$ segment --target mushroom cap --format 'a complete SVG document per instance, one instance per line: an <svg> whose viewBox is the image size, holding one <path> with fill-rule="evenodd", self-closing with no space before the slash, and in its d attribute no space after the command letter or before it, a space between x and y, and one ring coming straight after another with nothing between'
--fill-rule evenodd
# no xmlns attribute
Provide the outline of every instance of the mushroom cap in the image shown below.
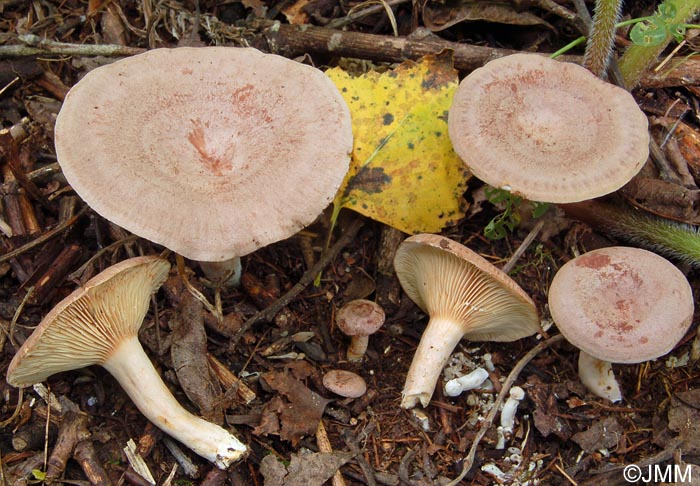
<svg viewBox="0 0 700 486"><path fill-rule="evenodd" d="M385 313L382 307L376 303L372 301L364 299L357 299L349 302L339 309L336 315L336 324L341 331L348 336L367 336L372 334L379 330L385 321Z"/></svg>
<svg viewBox="0 0 700 486"><path fill-rule="evenodd" d="M553 60L537 54L513 54L492 61L468 75L457 88L449 114L448 127L451 140L456 152L476 176L493 187L506 189L529 200L558 203L573 202L589 199L613 192L629 181L641 168L647 159L649 140L647 119L629 92L600 79L579 65Z"/></svg>
<svg viewBox="0 0 700 486"><path fill-rule="evenodd" d="M324 374L322 380L324 387L335 394L348 398L357 398L365 394L367 388L366 383L362 377L352 372L344 370L331 370Z"/></svg>
<svg viewBox="0 0 700 486"><path fill-rule="evenodd" d="M609 247L591 251L571 260L561 267L554 277L549 290L549 306L552 317L560 331L570 343L594 357L611 363L637 363L657 358L669 352L684 335L692 322L694 305L691 288L685 276L672 264L661 256L646 250L628 247Z"/></svg>
<svg viewBox="0 0 700 486"><path fill-rule="evenodd" d="M468 248L450 239L435 234L418 234L410 237L403 241L397 250L394 262L396 274L404 290L411 299L432 318L454 319L463 325L465 338L476 341L512 341L534 334L540 330L537 310L531 298L505 273Z"/></svg>
<svg viewBox="0 0 700 486"><path fill-rule="evenodd" d="M128 259L108 268L71 293L50 311L16 353L7 371L7 383L18 387L31 385L42 381L56 373L104 363L124 339L136 337L150 304L150 296L164 283L170 268L168 261L156 256L147 256Z"/></svg>
<svg viewBox="0 0 700 486"><path fill-rule="evenodd" d="M290 236L313 221L333 199L348 169L353 140L349 109L332 81L319 70L276 55L264 54L252 48L210 47L194 48L156 49L92 70L68 92L54 129L57 158L70 185L98 214L132 232L194 260L221 261L243 255Z"/></svg>

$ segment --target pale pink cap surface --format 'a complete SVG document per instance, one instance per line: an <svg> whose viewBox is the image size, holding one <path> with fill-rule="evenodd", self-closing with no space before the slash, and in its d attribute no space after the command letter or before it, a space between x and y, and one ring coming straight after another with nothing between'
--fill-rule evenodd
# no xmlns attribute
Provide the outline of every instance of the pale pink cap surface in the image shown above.
<svg viewBox="0 0 700 486"><path fill-rule="evenodd" d="M365 394L367 388L366 383L362 377L352 372L344 370L331 370L324 374L322 381L325 388L334 393L343 397L350 398L357 398Z"/></svg>
<svg viewBox="0 0 700 486"><path fill-rule="evenodd" d="M332 81L318 69L250 48L210 47L200 48L157 49L92 70L69 91L56 123L55 143L58 159L66 178L78 194L100 215L137 235L163 245L193 260L222 261L249 253L268 244L285 239L312 222L333 199L347 171L353 142L349 109Z"/></svg>
<svg viewBox="0 0 700 486"><path fill-rule="evenodd" d="M375 302L364 299L357 299L349 302L340 308L336 316L336 322L339 329L345 334L349 336L367 336L372 334L379 330L384 323L385 319L385 314L383 308Z"/></svg>
<svg viewBox="0 0 700 486"><path fill-rule="evenodd" d="M460 84L455 93L448 120L449 135L456 152L476 176L493 187L506 189L529 200L560 203L581 201L613 192L629 181L641 168L647 159L649 149L648 120L628 91L601 80L579 65L553 60L537 54L513 54L492 61L469 74Z"/></svg>
<svg viewBox="0 0 700 486"><path fill-rule="evenodd" d="M694 311L694 302L691 288L685 276L671 263L659 255L642 249L627 247L610 247L588 252L568 262L556 273L549 290L549 303L551 315L560 331L570 343L597 359L614 363L639 363L665 355L681 340L691 324Z"/></svg>

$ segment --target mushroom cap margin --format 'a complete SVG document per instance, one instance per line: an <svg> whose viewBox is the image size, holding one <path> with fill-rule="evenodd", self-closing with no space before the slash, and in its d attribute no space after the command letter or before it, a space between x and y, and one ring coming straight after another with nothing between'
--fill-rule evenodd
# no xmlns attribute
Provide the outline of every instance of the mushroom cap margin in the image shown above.
<svg viewBox="0 0 700 486"><path fill-rule="evenodd" d="M475 341L487 341L508 342L532 335L540 330L539 320L535 304L525 291L506 274L467 247L440 235L428 234L418 234L405 239L398 248L394 261L396 274L406 294L424 311L432 317L448 318L460 323L464 328L464 338Z"/></svg>
<svg viewBox="0 0 700 486"><path fill-rule="evenodd" d="M150 297L164 282L171 267L168 261L156 256L134 257L113 265L91 279L60 302L48 313L16 353L9 366L6 379L9 384L20 387L42 382L55 373L103 363L123 339L136 338L140 327L150 304Z"/></svg>
<svg viewBox="0 0 700 486"><path fill-rule="evenodd" d="M607 247L585 253L563 265L555 275L549 288L549 306L552 317L560 331L570 343L597 359L613 363L639 363L665 355L680 341L693 321L694 301L690 285L680 270L666 259L650 251L629 247Z"/></svg>

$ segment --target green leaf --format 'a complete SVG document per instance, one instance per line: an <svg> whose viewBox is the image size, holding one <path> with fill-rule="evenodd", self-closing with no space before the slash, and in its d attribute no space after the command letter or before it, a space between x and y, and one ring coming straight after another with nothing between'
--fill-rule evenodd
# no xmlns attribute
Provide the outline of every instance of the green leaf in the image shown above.
<svg viewBox="0 0 700 486"><path fill-rule="evenodd" d="M630 38L635 45L646 47L654 46L662 44L666 40L668 33L668 26L659 17L653 17L647 21L638 23L630 30Z"/></svg>
<svg viewBox="0 0 700 486"><path fill-rule="evenodd" d="M46 478L46 473L38 469L32 469L32 471L31 472L34 478L40 481L44 481Z"/></svg>

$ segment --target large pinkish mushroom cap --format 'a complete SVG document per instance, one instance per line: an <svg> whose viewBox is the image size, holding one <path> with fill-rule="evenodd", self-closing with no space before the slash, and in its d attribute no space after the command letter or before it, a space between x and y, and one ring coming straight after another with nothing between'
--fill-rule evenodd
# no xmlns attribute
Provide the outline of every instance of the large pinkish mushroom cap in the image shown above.
<svg viewBox="0 0 700 486"><path fill-rule="evenodd" d="M513 54L492 61L469 74L460 84L455 93L448 120L449 135L456 152L477 177L494 187L505 189L531 200L558 203L582 201L613 192L629 181L641 168L647 159L649 140L647 119L632 96L623 89L601 80L579 65L553 60L537 54Z"/></svg>
<svg viewBox="0 0 700 486"><path fill-rule="evenodd" d="M549 296L550 312L559 329L569 342L597 359L613 363L639 363L665 355L679 342L690 326L694 311L694 302L691 288L685 276L666 259L646 250L628 247L610 247L588 252L566 263L556 274L550 287Z"/></svg>
<svg viewBox="0 0 700 486"><path fill-rule="evenodd" d="M313 221L332 200L347 170L353 143L349 109L334 84L319 70L276 55L264 54L251 48L209 47L201 48L156 49L91 71L68 93L56 123L55 138L57 156L65 176L79 195L99 214L130 231L197 261L222 261L249 253L263 246L288 237Z"/></svg>

